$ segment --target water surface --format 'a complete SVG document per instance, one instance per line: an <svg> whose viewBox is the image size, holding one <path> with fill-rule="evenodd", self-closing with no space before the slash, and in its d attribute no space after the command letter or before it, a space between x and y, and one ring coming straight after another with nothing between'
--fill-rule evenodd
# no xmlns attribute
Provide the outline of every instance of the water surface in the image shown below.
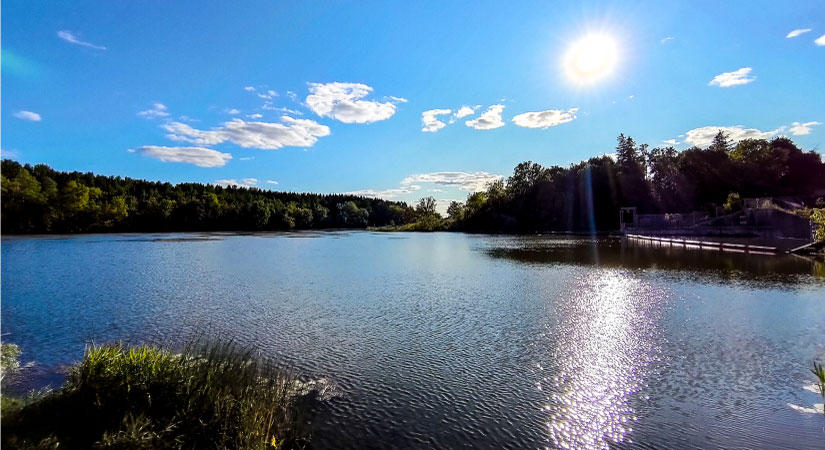
<svg viewBox="0 0 825 450"><path fill-rule="evenodd" d="M809 406L822 400L802 387L812 379L807 369L814 358L825 359L825 266L798 257L745 255L647 246L609 239L397 233L335 232L327 233L100 235L2 238L2 332L6 341L21 345L24 360L38 364L18 389L61 383L60 368L81 358L85 342L119 340L179 340L200 333L221 333L248 344L311 377L330 379L338 394L319 405L313 431L314 448L800 448L821 448L825 418L791 409L788 404Z"/></svg>

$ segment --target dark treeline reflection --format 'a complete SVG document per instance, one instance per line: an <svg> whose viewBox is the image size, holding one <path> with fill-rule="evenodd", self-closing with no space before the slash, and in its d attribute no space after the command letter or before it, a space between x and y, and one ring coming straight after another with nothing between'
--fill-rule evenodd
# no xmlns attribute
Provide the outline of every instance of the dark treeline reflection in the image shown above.
<svg viewBox="0 0 825 450"><path fill-rule="evenodd" d="M814 282L825 283L825 264L817 260L791 255L757 255L682 248L677 246L662 245L630 241L620 238L581 239L525 237L517 245L491 246L484 251L493 258L503 258L529 264L568 264L640 270L650 269L668 272L680 278L686 277L695 281L748 281L750 285L754 284L768 286L787 286Z"/></svg>
<svg viewBox="0 0 825 450"><path fill-rule="evenodd" d="M679 152L672 147L649 149L647 145L636 143L632 138L619 135L614 158L608 155L593 158L568 167L545 167L529 161L518 165L508 180L491 184L486 191L470 194L465 203L453 202L448 211L455 228L472 231L508 231L525 232L549 230L568 231L614 230L618 228L619 209L624 206L636 206L639 213L650 213L706 211L715 212L717 206L726 203L730 194L747 197L795 196L812 207L825 189L825 165L817 152L803 152L790 139L783 137L767 140L744 139L734 146L721 131L707 149L693 148Z"/></svg>
<svg viewBox="0 0 825 450"><path fill-rule="evenodd" d="M639 213L713 211L731 198L793 196L813 207L825 188L825 165L817 152L804 152L785 136L768 140L744 139L734 146L721 131L707 149L693 148L681 152L671 147L652 149L620 134L614 157L603 155L567 167L545 167L530 161L519 164L510 178L489 184L485 190L470 194L465 203L451 202L446 220L436 212L437 201L431 197L421 199L415 208L404 203L347 195L328 195L273 192L252 188L215 186L195 183L172 184L75 172L56 172L46 165L24 166L9 160L2 160L2 217L4 233L86 232L91 231L218 231L356 228L408 225L403 230L454 230L504 232L617 230L620 206L636 206Z"/></svg>

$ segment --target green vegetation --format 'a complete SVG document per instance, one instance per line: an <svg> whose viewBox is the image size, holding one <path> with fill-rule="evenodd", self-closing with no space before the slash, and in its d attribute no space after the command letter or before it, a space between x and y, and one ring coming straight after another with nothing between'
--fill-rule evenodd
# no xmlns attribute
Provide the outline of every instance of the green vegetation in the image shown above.
<svg viewBox="0 0 825 450"><path fill-rule="evenodd" d="M203 448L228 449L300 448L308 442L307 425L300 406L299 384L294 376L269 364L252 352L231 344L215 344L187 347L180 354L154 346L127 347L121 344L88 347L83 361L72 369L62 389L28 399L22 408L3 411L2 444L4 448L56 448L81 449L95 448L140 449L158 448L181 449Z"/></svg>
<svg viewBox="0 0 825 450"><path fill-rule="evenodd" d="M792 196L812 206L825 190L825 166L819 153L801 151L789 138L781 137L770 140L744 139L734 146L721 131L708 149L692 148L680 152L671 147L650 149L623 135L619 136L614 158L609 156L597 157L565 168L556 166L547 168L529 161L518 165L507 181L490 184L486 191L469 195L466 202L450 205L451 229L472 231L521 232L552 231L597 231L618 229L619 209L624 206L636 206L639 213L685 213L695 211L715 212L718 205L723 205L732 211L740 205L740 198ZM820 225L820 236L825 236L825 213L815 212L814 219Z"/></svg>
<svg viewBox="0 0 825 450"><path fill-rule="evenodd" d="M818 364L814 360L814 368L810 370L817 378L816 384L824 401L825 399L825 369L822 364Z"/></svg>
<svg viewBox="0 0 825 450"><path fill-rule="evenodd" d="M276 230L338 228L359 228L403 224L411 221L415 211L404 203L346 195L302 194L266 191L255 188L227 187L190 183L176 185L117 177L97 176L91 173L54 171L46 165L24 166L10 160L2 160L0 186L2 190L2 220L4 233L98 232L107 231L167 231Z"/></svg>
<svg viewBox="0 0 825 450"><path fill-rule="evenodd" d="M12 372L19 369L19 362L20 350L18 345L2 343L0 346L0 380L4 380L8 373Z"/></svg>
<svg viewBox="0 0 825 450"><path fill-rule="evenodd" d="M707 149L693 148L682 151L669 147L652 149L620 134L614 156L595 157L568 167L546 167L528 160L516 166L511 177L488 184L486 191L471 193L465 202L451 202L445 219L436 212L436 199L422 198L414 208L403 203L346 195L322 195L273 192L253 188L223 187L191 183L177 185L80 173L57 172L44 165L26 166L5 159L2 163L2 218L4 232L21 233L46 232L133 231L267 230L370 227L386 230L419 231L453 230L491 232L592 231L618 230L619 208L634 205L640 213L680 213L696 211L716 212L718 205L731 212L741 207L741 198L793 196L812 206L825 190L825 166L819 153L801 151L789 138L781 137L772 140L744 139L734 146L721 131ZM825 213L815 212L812 216L820 225L820 236L825 236Z"/></svg>

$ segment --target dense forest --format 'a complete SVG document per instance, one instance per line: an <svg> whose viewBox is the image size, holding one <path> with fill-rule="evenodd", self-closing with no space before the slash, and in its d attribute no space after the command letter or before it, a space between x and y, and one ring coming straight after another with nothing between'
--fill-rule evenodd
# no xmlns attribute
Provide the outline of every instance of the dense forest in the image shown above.
<svg viewBox="0 0 825 450"><path fill-rule="evenodd" d="M678 151L672 147L650 149L647 145L637 143L631 138L620 134L614 155L596 157L568 167L545 167L529 161L519 164L509 178L489 185L486 191L470 194L464 203L454 202L448 207L448 228L470 231L519 232L554 231L598 231L619 229L619 209L624 206L636 206L639 213L663 213L706 211L714 213L731 198L764 197L793 197L808 206L823 208L821 196L825 196L825 166L819 153L802 151L789 138L781 137L770 140L745 139L734 145L721 131L707 149L694 148Z"/></svg>
<svg viewBox="0 0 825 450"><path fill-rule="evenodd" d="M2 195L2 233L46 233L124 231L192 231L309 229L332 228L361 228L402 224L416 219L414 210L403 203L346 195L328 195L273 192L254 188L226 187L194 183L173 184L74 172L58 172L45 165L25 166L10 160L3 160L0 168Z"/></svg>
<svg viewBox="0 0 825 450"><path fill-rule="evenodd" d="M636 206L639 213L714 211L734 197L792 197L812 207L821 208L825 191L825 164L817 152L800 150L790 139L783 137L767 140L744 139L734 145L721 131L707 149L693 148L682 151L669 147L652 149L621 134L614 154L592 158L569 167L545 167L529 161L518 165L510 178L489 184L485 191L471 193L465 202L451 202L444 219L436 211L436 199L423 197L414 208L404 203L347 195L298 194L192 183L174 184L73 172L57 172L45 165L25 166L10 160L2 160L2 224L4 233L46 233L55 232L268 230L384 227L411 230L456 230L482 232L592 231L617 230L620 207Z"/></svg>

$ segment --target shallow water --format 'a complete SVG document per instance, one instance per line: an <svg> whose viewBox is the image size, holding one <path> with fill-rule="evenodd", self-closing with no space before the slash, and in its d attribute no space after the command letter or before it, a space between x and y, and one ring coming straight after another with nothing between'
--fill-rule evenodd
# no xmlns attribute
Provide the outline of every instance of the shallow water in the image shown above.
<svg viewBox="0 0 825 450"><path fill-rule="evenodd" d="M21 345L24 362L37 362L16 390L61 383L61 368L82 357L84 342L117 340L174 342L202 333L220 333L257 348L310 377L331 379L338 394L320 405L313 427L314 448L748 448L821 448L825 417L791 408L788 403L809 408L822 400L808 389L812 359L825 360L825 267L799 257L746 255L647 246L609 239L397 233L333 232L328 233L100 235L2 238L2 332L6 341Z"/></svg>

